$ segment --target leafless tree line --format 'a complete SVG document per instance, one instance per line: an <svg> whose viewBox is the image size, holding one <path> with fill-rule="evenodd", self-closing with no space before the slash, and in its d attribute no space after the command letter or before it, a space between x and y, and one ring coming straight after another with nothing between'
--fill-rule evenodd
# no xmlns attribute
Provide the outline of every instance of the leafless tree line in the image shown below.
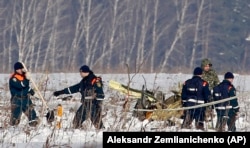
<svg viewBox="0 0 250 148"><path fill-rule="evenodd" d="M179 0L107 0L103 1L97 0L46 0L40 1L18 0L3 0L0 5L0 43L1 48L0 52L2 67L0 67L0 72L7 73L11 72L16 61L23 61L32 71L39 72L76 72L81 65L86 64L98 72L106 73L111 72L124 73L127 65L136 72L140 68L141 72L180 72L190 71L196 66L200 65L200 61L204 58L209 58L217 64L221 64L227 67L221 71L232 70L239 70L243 71L249 62L246 55L250 49L249 44L244 42L241 46L244 46L244 54L231 50L234 55L239 56L237 61L225 59L221 55L226 54L228 49L224 49L216 46L213 42L213 37L222 35L212 28L213 21L217 21L215 9L219 2L215 2L210 0L191 0L187 1ZM236 66L241 62L245 65L238 69L233 69L225 65L232 64ZM245 60L240 60L242 55Z"/></svg>

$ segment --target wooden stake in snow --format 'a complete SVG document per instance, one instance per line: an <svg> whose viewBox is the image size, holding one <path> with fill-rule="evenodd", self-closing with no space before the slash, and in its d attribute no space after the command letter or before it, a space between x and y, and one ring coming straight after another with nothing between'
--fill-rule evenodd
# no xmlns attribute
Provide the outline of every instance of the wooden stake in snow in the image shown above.
<svg viewBox="0 0 250 148"><path fill-rule="evenodd" d="M60 129L62 126L62 120L63 112L63 108L61 104L58 104L57 109L56 122L56 127Z"/></svg>

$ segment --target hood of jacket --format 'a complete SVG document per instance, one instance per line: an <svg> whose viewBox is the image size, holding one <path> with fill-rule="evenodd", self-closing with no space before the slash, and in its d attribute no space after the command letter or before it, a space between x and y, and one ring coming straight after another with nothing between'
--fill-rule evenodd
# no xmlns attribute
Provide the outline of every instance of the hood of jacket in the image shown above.
<svg viewBox="0 0 250 148"><path fill-rule="evenodd" d="M208 59L203 59L201 63L201 67L203 70L206 65L211 65L212 67L212 64L210 60Z"/></svg>

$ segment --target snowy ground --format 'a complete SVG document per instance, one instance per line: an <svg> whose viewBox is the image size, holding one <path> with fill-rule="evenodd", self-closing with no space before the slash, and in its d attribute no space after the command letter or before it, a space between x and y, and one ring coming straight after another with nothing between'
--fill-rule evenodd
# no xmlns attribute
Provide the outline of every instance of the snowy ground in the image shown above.
<svg viewBox="0 0 250 148"><path fill-rule="evenodd" d="M109 80L113 79L126 85L129 79L127 74L107 74L101 75L104 81L104 88L106 96L104 103L103 114L103 121L105 126L105 130L96 130L88 120L84 123L83 129L72 129L71 127L72 119L76 110L80 104L80 94L74 94L71 100L64 101L60 98L70 96L68 95L63 95L59 97L52 97L52 91L59 90L79 82L81 78L78 73L64 74L66 73L58 73L54 74L33 74L32 76L51 109L55 108L60 102L64 109L62 129L57 129L54 125L50 126L47 124L43 113L41 113L42 102L37 98L32 99L36 105L36 109L42 120L41 124L36 128L32 128L27 125L27 120L25 116L22 116L22 121L18 127L10 127L8 124L10 114L9 105L10 107L9 100L10 96L8 88L8 74L1 74L0 79L0 127L0 147L72 147L76 148L85 147L102 147L102 137L103 131L164 131L166 132L171 131L175 132L184 131L193 131L202 132L194 129L180 129L179 124L183 121L180 119L176 119L176 126L167 126L164 121L157 121L149 122L147 121L141 122L136 118L132 117L133 108L136 101L134 98L130 105L130 111L124 112L122 108L123 103L126 96L121 94L116 91L109 89L108 84ZM144 83L149 91L157 89L163 91L167 97L173 95L169 90L177 88L178 83L182 83L192 75L176 74L130 74L131 85L130 83L131 88L140 89ZM236 123L238 131L250 131L249 118L249 110L250 100L249 96L250 88L247 84L250 80L250 76L244 76L236 75L234 83L238 91L240 107L241 107L241 115ZM210 122L206 124L206 131L214 132L214 130L210 128L212 123ZM214 118L214 125L217 118ZM220 76L220 80L222 80L222 76Z"/></svg>

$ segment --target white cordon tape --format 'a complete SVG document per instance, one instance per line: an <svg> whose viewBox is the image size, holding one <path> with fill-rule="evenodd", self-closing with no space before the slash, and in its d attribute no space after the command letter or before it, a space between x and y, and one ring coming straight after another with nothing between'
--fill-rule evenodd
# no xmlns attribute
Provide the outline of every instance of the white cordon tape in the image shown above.
<svg viewBox="0 0 250 148"><path fill-rule="evenodd" d="M141 111L151 111L162 110L171 111L186 110L198 108L203 107L205 107L217 104L228 101L238 98L239 96L243 96L243 94L241 95L232 97L220 100L207 103L201 104L202 105L197 105L189 107L176 108L172 109L152 109L154 110L150 109L134 109L132 110Z"/></svg>

